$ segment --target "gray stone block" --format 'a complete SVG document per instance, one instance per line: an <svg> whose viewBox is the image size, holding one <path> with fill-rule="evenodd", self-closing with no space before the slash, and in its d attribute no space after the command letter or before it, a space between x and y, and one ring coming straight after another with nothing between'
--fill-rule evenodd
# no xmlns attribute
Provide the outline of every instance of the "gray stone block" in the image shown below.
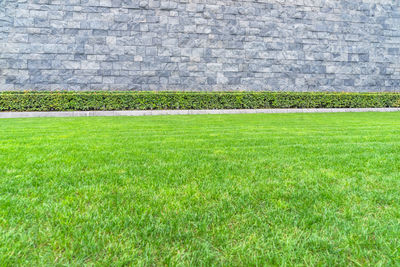
<svg viewBox="0 0 400 267"><path fill-rule="evenodd" d="M29 60L28 59L27 64L28 69L52 69L52 61L50 60Z"/></svg>

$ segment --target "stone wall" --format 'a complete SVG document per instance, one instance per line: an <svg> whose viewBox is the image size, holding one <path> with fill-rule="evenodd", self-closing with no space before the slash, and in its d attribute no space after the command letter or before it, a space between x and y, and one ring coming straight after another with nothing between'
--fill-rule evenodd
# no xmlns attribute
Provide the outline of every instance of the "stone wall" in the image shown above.
<svg viewBox="0 0 400 267"><path fill-rule="evenodd" d="M353 0L122 0L0 0L0 91L13 90L238 90L340 91L400 91L400 0L369 1Z"/></svg>

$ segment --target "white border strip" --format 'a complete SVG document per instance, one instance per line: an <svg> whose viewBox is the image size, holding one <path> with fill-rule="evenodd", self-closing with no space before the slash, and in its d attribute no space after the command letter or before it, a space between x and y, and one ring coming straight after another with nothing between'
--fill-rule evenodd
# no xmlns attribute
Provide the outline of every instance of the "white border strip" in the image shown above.
<svg viewBox="0 0 400 267"><path fill-rule="evenodd" d="M233 109L211 110L139 110L117 111L75 111L53 112L0 112L0 118L22 118L45 117L85 117L108 116L137 116L160 115L183 115L206 114L243 114L266 113L321 113L344 112L393 112L400 111L400 108L318 108L314 109Z"/></svg>

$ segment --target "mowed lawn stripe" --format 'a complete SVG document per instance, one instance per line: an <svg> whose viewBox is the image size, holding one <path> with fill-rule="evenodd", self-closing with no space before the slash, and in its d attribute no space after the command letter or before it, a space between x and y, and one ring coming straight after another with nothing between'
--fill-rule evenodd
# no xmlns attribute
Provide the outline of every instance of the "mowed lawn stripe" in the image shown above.
<svg viewBox="0 0 400 267"><path fill-rule="evenodd" d="M0 261L6 265L204 265L392 265L400 262L400 151L400 113L389 113L275 114L206 115L182 116L61 118L0 119Z"/></svg>

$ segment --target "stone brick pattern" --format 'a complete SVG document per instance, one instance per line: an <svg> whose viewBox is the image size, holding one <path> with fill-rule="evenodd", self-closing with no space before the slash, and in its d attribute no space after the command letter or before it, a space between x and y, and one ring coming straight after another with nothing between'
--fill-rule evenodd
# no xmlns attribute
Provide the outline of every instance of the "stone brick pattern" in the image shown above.
<svg viewBox="0 0 400 267"><path fill-rule="evenodd" d="M0 0L0 91L13 90L199 90L204 91L231 90L316 91L400 91L400 1L395 0L182 0Z"/></svg>

